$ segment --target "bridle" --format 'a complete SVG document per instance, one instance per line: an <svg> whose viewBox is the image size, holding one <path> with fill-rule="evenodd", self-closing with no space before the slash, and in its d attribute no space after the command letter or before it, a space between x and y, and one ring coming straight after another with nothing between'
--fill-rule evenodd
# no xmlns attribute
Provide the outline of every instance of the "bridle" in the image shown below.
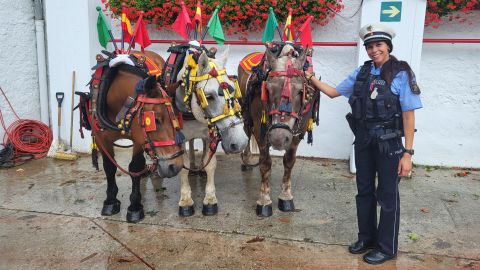
<svg viewBox="0 0 480 270"><path fill-rule="evenodd" d="M195 94L200 107L204 110L209 106L204 89L199 82L205 81L205 86L209 80L215 78L219 85L218 92L219 96L223 96L225 103L222 113L215 116L205 115L208 125L210 133L215 133L218 137L224 131L219 129L216 123L225 118L232 116L237 116L240 120L230 125L224 129L232 128L236 125L243 123L241 112L241 108L238 100L241 96L240 88L235 77L230 77L228 78L234 82L234 88L222 78L226 73L226 69L218 69L217 65L212 60L208 59L208 64L211 69L207 74L197 76L198 66L194 59L194 54L187 55L187 66L185 72L182 76L182 86L185 87L185 96L183 101L189 110L191 110L191 106L192 94Z"/></svg>
<svg viewBox="0 0 480 270"><path fill-rule="evenodd" d="M301 69L294 68L291 58L288 58L285 64L285 69L282 71L269 71L266 80L275 77L284 77L284 81L279 104L268 111L268 93L269 89L267 89L266 81L262 81L262 89L261 98L264 109L262 113L262 122L268 125L268 132L274 129L279 128L286 129L295 136L298 136L302 133L300 125L305 114L310 110L311 106L309 99L308 88L310 87L307 82L304 71ZM293 102L292 91L292 77L301 77L303 87L301 105L299 112L293 111L292 100ZM284 122L284 121L287 116L296 120L292 129L289 125ZM280 122L271 125L271 118L275 115L280 116ZM269 121L267 123L266 114L268 114Z"/></svg>
<svg viewBox="0 0 480 270"><path fill-rule="evenodd" d="M122 135L130 131L131 124L137 113L139 113L138 122L142 130L145 142L142 147L152 160L152 165L148 165L141 172L130 172L122 168L108 152L103 144L99 141L93 143L99 145L107 156L121 171L134 177L140 176L147 172L153 173L156 169L159 161L165 161L174 159L184 154L184 150L183 149L166 158L160 157L154 147L163 147L176 145L180 145L184 142L184 137L181 131L182 124L178 119L174 113L171 99L163 89L160 89L161 96L154 98L148 97L144 94L140 94L136 96L134 105L127 113L125 117L118 126L121 130ZM147 133L157 131L160 127L156 125L155 111L145 111L144 106L146 104L165 105L169 116L170 121L174 129L173 133L175 140L152 140ZM102 130L99 127L90 123L94 134ZM140 84L144 84L142 79L137 85Z"/></svg>

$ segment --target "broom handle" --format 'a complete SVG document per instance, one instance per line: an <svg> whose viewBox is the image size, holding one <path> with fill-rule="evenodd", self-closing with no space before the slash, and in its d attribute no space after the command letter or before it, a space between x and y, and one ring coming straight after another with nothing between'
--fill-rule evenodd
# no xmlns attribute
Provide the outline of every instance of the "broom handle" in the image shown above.
<svg viewBox="0 0 480 270"><path fill-rule="evenodd" d="M73 114L74 102L75 84L75 71L73 71L72 74L72 85L71 102L71 117L70 126L70 150L73 151L73 145L72 147L73 137Z"/></svg>

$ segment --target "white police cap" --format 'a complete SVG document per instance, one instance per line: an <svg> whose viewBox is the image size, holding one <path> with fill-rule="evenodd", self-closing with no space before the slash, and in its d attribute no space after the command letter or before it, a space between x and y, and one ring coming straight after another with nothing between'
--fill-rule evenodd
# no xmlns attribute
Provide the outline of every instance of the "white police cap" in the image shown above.
<svg viewBox="0 0 480 270"><path fill-rule="evenodd" d="M391 43L392 39L395 37L395 33L393 29L387 26L380 24L367 24L360 29L359 33L359 37L363 40L365 46L368 43L376 41L388 41Z"/></svg>

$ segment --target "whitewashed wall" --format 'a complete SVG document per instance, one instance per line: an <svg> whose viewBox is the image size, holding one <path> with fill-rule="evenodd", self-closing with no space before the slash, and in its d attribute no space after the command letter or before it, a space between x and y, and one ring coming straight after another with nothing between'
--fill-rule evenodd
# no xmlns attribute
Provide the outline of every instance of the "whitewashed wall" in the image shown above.
<svg viewBox="0 0 480 270"><path fill-rule="evenodd" d="M417 112L417 131L415 143L415 162L421 164L480 167L479 123L480 87L480 44L424 44L419 82L423 92L422 97L425 107ZM77 90L87 90L84 86L89 79L90 68L94 63L94 57L100 50L96 37L95 25L96 21L95 7L100 0L76 1L46 0L46 13L51 113L56 114L54 92L59 91L69 92L71 72L74 68L77 72ZM314 129L314 145L310 146L303 142L299 150L299 155L348 159L351 145L351 136L344 117L349 109L346 99L340 97L332 101L323 95L321 105L321 114L320 126ZM317 74L321 74L324 81L335 86L356 67L357 47L316 47L314 58L314 67ZM344 1L346 9L325 28L317 27L314 32L314 41L357 41L357 32L360 26L360 14L355 12L360 4L360 0ZM470 18L471 24L446 23L438 29L426 29L424 38L480 38L480 12L476 10ZM23 104L34 98L38 101L38 91L35 66L27 77L34 82L29 83L25 76L17 77L22 79L12 80L3 75L15 62L6 63L2 60L0 83L4 85L12 84L10 91L24 90L28 95L16 96L14 101ZM33 12L29 1L2 1L4 7L16 6L9 11L3 7L0 19L4 25L13 24L17 25L25 13L32 18ZM230 46L231 56L227 68L230 73L236 73L238 63L241 57L250 52L263 50L262 46ZM79 140L77 121L79 116L75 115L74 138L74 148L80 151L88 151L90 140ZM167 31L159 32L150 28L151 38L156 39L178 39L177 34ZM7 55L4 48L15 49L19 45L8 39L3 39L10 43L0 45L2 59L14 59L10 50ZM148 48L166 57L166 45L155 44ZM39 111L35 103L23 107L33 117L37 116ZM26 50L34 54L33 21L29 27L32 31L30 48ZM253 34L249 40L260 40L260 34ZM0 36L4 37L9 33L2 27ZM15 70L25 70L25 65L21 64ZM68 127L61 131L68 136ZM70 95L66 93L67 107ZM15 39L26 38L23 34ZM118 33L118 20L112 24L117 26ZM15 13L15 21L10 18ZM23 33L29 31L17 30Z"/></svg>
<svg viewBox="0 0 480 270"><path fill-rule="evenodd" d="M6 94L20 118L40 120L39 93L37 70L36 41L33 2L32 0L18 0L14 1L4 0L0 0L0 60L0 86ZM0 105L7 127L16 119L7 104L4 97L0 95ZM5 132L0 125L0 140L2 140Z"/></svg>

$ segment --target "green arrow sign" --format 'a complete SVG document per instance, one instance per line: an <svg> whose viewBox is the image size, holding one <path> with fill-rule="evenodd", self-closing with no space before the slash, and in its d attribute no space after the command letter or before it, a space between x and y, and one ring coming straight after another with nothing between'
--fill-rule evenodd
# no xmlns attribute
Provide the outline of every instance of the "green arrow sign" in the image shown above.
<svg viewBox="0 0 480 270"><path fill-rule="evenodd" d="M380 22L400 22L401 18L402 2L383 2L381 3Z"/></svg>

